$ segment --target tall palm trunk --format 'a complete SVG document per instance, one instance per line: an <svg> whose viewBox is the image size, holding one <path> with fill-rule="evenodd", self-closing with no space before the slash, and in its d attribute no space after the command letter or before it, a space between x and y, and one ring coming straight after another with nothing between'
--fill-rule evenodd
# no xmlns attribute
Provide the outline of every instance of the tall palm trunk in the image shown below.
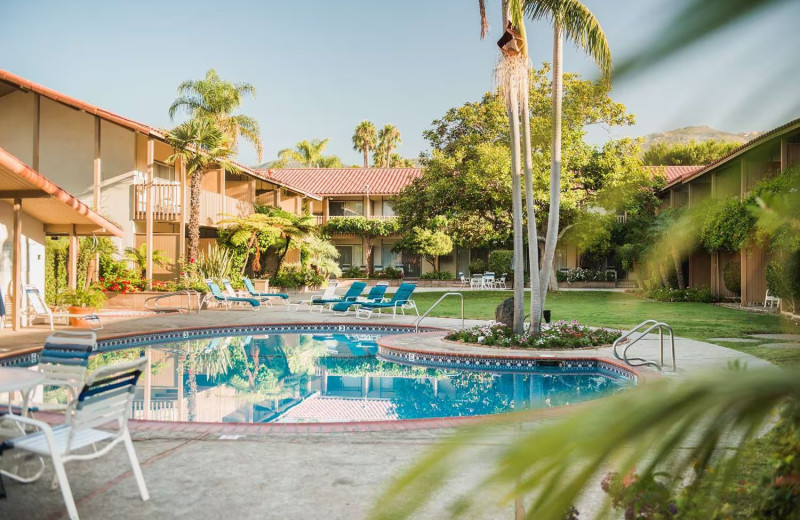
<svg viewBox="0 0 800 520"><path fill-rule="evenodd" d="M280 270L290 247L291 241L292 240L290 236L286 236L286 243L284 248L281 254L278 259L277 265L275 271L275 276L277 277Z"/></svg>
<svg viewBox="0 0 800 520"><path fill-rule="evenodd" d="M675 269L678 287L681 291L682 290L686 289L686 285L681 264L680 256L675 248L671 248L671 254Z"/></svg>
<svg viewBox="0 0 800 520"><path fill-rule="evenodd" d="M524 275L525 271L522 220L522 194L520 160L519 105L519 85L515 78L511 78L511 88L508 94L508 108L511 131L512 173L512 202L513 224L514 294L514 332L520 334L524 332Z"/></svg>
<svg viewBox="0 0 800 520"><path fill-rule="evenodd" d="M197 260L199 256L199 252L200 232L199 228L200 210L200 200L202 188L202 182L205 172L198 171L191 175L190 180L189 208L188 237L188 255L190 260Z"/></svg>
<svg viewBox="0 0 800 520"><path fill-rule="evenodd" d="M562 46L562 30L559 20L554 20L554 29L553 61L552 72L552 123L553 127L551 149L550 202L543 263L540 275L541 304L544 306L554 260L555 252L558 239L560 210L561 144L561 129L563 91L562 72L563 55Z"/></svg>
<svg viewBox="0 0 800 520"><path fill-rule="evenodd" d="M525 181L525 196L527 221L528 250L530 278L530 298L531 334L537 334L541 331L542 311L542 302L540 294L540 282L538 273L539 265L539 254L533 191L531 143L530 130L530 118L528 77L523 84L525 89L522 100L522 120Z"/></svg>
<svg viewBox="0 0 800 520"><path fill-rule="evenodd" d="M365 146L363 150L364 168L368 168L369 166L369 148Z"/></svg>

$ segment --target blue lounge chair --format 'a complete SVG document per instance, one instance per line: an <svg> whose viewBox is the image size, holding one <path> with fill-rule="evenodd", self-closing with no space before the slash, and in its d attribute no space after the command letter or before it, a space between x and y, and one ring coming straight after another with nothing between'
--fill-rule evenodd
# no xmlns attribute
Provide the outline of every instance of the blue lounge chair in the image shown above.
<svg viewBox="0 0 800 520"><path fill-rule="evenodd" d="M419 314L415 302L410 298L416 288L416 284L408 283L402 283L391 299L378 302L363 302L356 311L356 317L362 319L369 319L375 310L387 309L391 308L393 312L393 319L395 319L398 307L403 315L405 308L413 309L418 316Z"/></svg>
<svg viewBox="0 0 800 520"><path fill-rule="evenodd" d="M271 305L270 298L279 298L285 301L289 299L289 295L285 293L265 293L256 291L256 290L252 282L249 278L244 277L243 282L248 292L252 297L257 298Z"/></svg>
<svg viewBox="0 0 800 520"><path fill-rule="evenodd" d="M246 303L252 306L253 310L258 310L260 303L258 299L247 297L237 297L225 296L218 285L211 280L206 280L206 283L214 300L222 304L229 310L232 304L237 303Z"/></svg>
<svg viewBox="0 0 800 520"><path fill-rule="evenodd" d="M316 298L311 300L312 309L315 306L321 306L320 313L327 306L331 306L338 303L345 302L354 302L360 295L366 286L365 282L356 281L352 283L343 297L325 298Z"/></svg>
<svg viewBox="0 0 800 520"><path fill-rule="evenodd" d="M357 306L364 302L378 302L383 301L388 286L388 282L382 281L373 286L365 298L359 298L355 301L347 301L334 304L331 308L334 313L342 315L346 314L352 306Z"/></svg>

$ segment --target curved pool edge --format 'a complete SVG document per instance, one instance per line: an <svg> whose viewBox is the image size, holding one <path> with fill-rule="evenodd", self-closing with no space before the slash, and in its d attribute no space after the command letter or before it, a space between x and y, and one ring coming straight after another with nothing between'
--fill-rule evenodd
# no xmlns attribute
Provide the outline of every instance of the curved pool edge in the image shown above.
<svg viewBox="0 0 800 520"><path fill-rule="evenodd" d="M176 422L128 419L130 431L143 432L163 432L220 435L327 433L382 432L393 431L443 429L467 426L480 423L511 424L562 417L581 409L591 406L595 400L572 405L491 415L410 419L387 421L368 421L313 423L250 423ZM148 343L176 341L220 335L235 335L242 332L272 332L325 331L342 327L361 329L365 331L383 331L414 330L412 325L347 322L332 324L314 324L295 322L278 324L247 324L232 326L215 326L189 327L147 332L115 334L97 339L105 346L99 352L129 348ZM603 363L632 375L639 384L656 375L643 373L606 356L564 357L562 351L539 351L535 353L513 350L482 354L467 351L467 347L462 347L463 351L440 353L449 357L466 359L487 358L501 358L525 360L593 361ZM385 335L378 340L379 352L389 350L409 354L436 355L436 350L418 351L387 343L398 338L406 339L410 336L418 336L426 339L444 334L449 330L437 327L425 327L426 332ZM54 424L61 423L63 415L50 412L36 412L36 417ZM26 350L22 355L18 351L13 357L17 362L26 357L36 359L41 347ZM0 357L0 361L8 361L11 357ZM421 365L407 360L407 364ZM484 370L494 368L487 365Z"/></svg>

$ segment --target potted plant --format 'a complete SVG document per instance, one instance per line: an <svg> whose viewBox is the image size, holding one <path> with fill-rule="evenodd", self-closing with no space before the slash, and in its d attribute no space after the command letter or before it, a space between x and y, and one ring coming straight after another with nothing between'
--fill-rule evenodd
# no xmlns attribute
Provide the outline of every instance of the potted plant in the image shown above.
<svg viewBox="0 0 800 520"><path fill-rule="evenodd" d="M105 304L106 296L100 289L91 288L81 288L70 290L64 294L64 302L70 314L84 315L93 314ZM89 324L83 318L77 317L70 317L70 325L76 327L89 328Z"/></svg>

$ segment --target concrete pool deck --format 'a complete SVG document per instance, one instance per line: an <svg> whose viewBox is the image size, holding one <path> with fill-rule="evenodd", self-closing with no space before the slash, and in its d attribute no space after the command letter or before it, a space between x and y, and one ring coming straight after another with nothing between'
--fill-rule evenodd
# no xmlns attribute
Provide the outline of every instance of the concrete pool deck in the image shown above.
<svg viewBox="0 0 800 520"><path fill-rule="evenodd" d="M150 502L141 502L121 447L97 461L68 463L67 471L82 519L125 518L171 518L304 519L323 515L328 519L363 519L389 481L429 448L451 436L455 430L451 428L397 430L376 432L295 433L287 431L263 432L240 426L222 430L222 425L202 425L181 431L165 425L159 429L134 427L134 440L151 496ZM307 311L287 312L282 306L257 312L212 310L190 315L170 315L108 320L99 337L194 327L294 323L370 323L410 325L417 317L380 317L367 321ZM60 493L49 489L52 470L48 470L41 480L25 486L4 478L8 498L0 501L0 520L24 518L49 520L67 517ZM734 359L749 366L770 366L767 362L740 352L698 341L678 338L676 344L679 373L688 374L723 368ZM1 355L41 346L50 329L35 328L16 333L0 333L0 348L7 349ZM461 490L481 476L491 461L483 452L453 484ZM478 353L475 347L462 347L441 341L435 333L424 342L408 337L409 348L431 348ZM432 318L425 320L423 325L448 328L460 326L460 320ZM570 356L606 357L611 354L608 348L571 351ZM658 342L649 340L637 348L637 353L655 359ZM481 514L479 518L513 518L511 506ZM505 428L492 441L499 447L514 433ZM603 495L598 487L585 500L589 505ZM540 422L548 422L554 414L544 413ZM542 353L521 351L520 355L537 356ZM417 518L440 518L439 512ZM467 326L481 322L468 319Z"/></svg>

